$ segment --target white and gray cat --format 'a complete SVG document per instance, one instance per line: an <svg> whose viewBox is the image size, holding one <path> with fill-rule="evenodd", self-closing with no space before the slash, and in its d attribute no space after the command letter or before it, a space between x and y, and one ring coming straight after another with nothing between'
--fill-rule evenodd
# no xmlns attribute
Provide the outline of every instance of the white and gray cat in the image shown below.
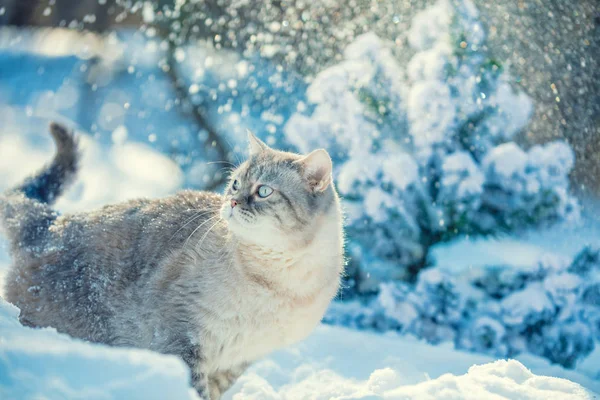
<svg viewBox="0 0 600 400"><path fill-rule="evenodd" d="M57 153L51 164L16 188L0 196L0 222L9 241L14 264L5 280L6 298L20 308L22 323L38 327L51 326L74 337L117 346L132 346L180 356L190 367L194 386L203 398L215 400L230 386L251 362L276 349L301 340L317 325L338 289L343 268L343 233L339 200L332 183L332 162L326 150L317 150L305 156L274 150L249 133L249 159L232 172L230 181L223 195L186 190L165 199L137 199L86 213L59 215L50 206L76 175L79 160L76 140L64 127L53 123L50 130L57 146Z"/></svg>

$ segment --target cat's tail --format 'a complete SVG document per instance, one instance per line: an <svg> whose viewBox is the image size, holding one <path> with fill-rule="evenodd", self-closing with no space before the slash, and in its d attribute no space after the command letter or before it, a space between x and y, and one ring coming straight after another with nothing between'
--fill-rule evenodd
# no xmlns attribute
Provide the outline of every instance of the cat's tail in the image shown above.
<svg viewBox="0 0 600 400"><path fill-rule="evenodd" d="M56 146L56 153L53 159L48 165L16 187L0 195L0 227L11 244L12 249L35 246L42 242L42 237L48 232L48 228L56 218L57 214L50 206L74 179L77 172L80 158L77 141L73 134L63 126L57 123L50 123L50 131Z"/></svg>
<svg viewBox="0 0 600 400"><path fill-rule="evenodd" d="M20 185L8 192L11 193L22 192L27 198L47 204L53 204L55 201L74 180L77 173L80 159L80 153L78 147L78 143L74 135L65 127L53 121L49 127L50 132L54 140L56 147L56 152L53 160L36 174L28 178Z"/></svg>

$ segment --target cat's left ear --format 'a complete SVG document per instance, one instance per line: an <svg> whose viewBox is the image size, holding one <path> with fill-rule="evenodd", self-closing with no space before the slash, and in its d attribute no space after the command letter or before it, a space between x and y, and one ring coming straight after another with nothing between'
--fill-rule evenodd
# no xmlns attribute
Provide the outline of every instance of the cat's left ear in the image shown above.
<svg viewBox="0 0 600 400"><path fill-rule="evenodd" d="M295 161L297 163L302 165L303 174L313 191L317 192L321 192L325 191L332 181L332 161L327 151L323 149L319 149L312 152L299 160Z"/></svg>
<svg viewBox="0 0 600 400"><path fill-rule="evenodd" d="M261 153L267 149L268 149L268 146L254 135L249 129L247 129L247 133L249 146L249 155L252 156Z"/></svg>

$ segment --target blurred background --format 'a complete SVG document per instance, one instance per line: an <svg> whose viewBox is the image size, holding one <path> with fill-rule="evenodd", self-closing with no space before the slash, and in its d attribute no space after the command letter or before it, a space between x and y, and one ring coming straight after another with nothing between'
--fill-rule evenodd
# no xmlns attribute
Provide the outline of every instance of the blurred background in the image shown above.
<svg viewBox="0 0 600 400"><path fill-rule="evenodd" d="M228 163L239 164L244 158L246 128L277 148L301 152L326 147L334 159L336 184L346 207L348 266L343 292L327 314L325 322L360 329L406 333L435 344L450 342L457 348L506 358L528 352L600 380L600 221L600 11L597 0L571 2L548 0L489 2L481 0L293 1L193 0L151 1L117 0L0 0L0 190L11 186L47 160L52 148L46 131L49 120L62 121L80 132L85 153L81 178L58 207L66 213L138 196L162 196L181 188L220 190L227 176Z"/></svg>

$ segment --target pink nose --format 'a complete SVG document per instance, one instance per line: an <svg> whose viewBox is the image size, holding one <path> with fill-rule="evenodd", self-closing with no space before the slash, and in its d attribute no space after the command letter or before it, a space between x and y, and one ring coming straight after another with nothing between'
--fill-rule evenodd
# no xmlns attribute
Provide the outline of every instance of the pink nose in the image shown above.
<svg viewBox="0 0 600 400"><path fill-rule="evenodd" d="M234 200L236 199L231 199L231 207L234 208L237 204L238 206L238 201Z"/></svg>

